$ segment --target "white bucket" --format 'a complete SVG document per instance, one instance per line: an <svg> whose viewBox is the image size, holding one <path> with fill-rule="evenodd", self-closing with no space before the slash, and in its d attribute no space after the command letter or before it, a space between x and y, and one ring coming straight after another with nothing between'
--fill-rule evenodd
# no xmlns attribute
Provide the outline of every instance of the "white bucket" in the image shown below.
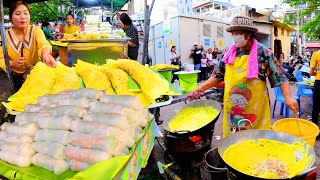
<svg viewBox="0 0 320 180"><path fill-rule="evenodd" d="M189 72L190 71L194 71L194 64L186 64L185 67L185 71Z"/></svg>

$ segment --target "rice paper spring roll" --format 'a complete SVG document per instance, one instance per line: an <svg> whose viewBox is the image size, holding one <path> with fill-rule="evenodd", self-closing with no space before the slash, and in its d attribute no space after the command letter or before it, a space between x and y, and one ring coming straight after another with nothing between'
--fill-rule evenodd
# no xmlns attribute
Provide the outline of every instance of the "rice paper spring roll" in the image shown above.
<svg viewBox="0 0 320 180"><path fill-rule="evenodd" d="M5 141L0 141L0 151L2 149L4 144L5 144Z"/></svg>
<svg viewBox="0 0 320 180"><path fill-rule="evenodd" d="M102 122L98 122L81 120L73 120L71 123L70 130L75 132L79 132L83 133L101 135L106 136L110 136L116 134L120 134L122 130L119 128L114 127L110 126L106 123Z"/></svg>
<svg viewBox="0 0 320 180"><path fill-rule="evenodd" d="M71 98L70 97L68 94L48 94L43 96L42 96L38 98L37 104L41 106L46 106L52 104L58 104L61 99Z"/></svg>
<svg viewBox="0 0 320 180"><path fill-rule="evenodd" d="M91 113L84 115L83 120L87 121L91 121L102 122L108 124L109 126L116 127L122 129L128 129L129 127L129 123L126 117L120 114L112 113L107 114L105 113Z"/></svg>
<svg viewBox="0 0 320 180"><path fill-rule="evenodd" d="M66 91L59 93L62 94L66 94L70 95L71 98L83 98L96 99L100 99L100 97L104 95L103 91L96 90L92 88L82 88L80 89L79 89L71 91Z"/></svg>
<svg viewBox="0 0 320 180"><path fill-rule="evenodd" d="M4 141L5 140L7 135L6 131L0 131L0 141Z"/></svg>
<svg viewBox="0 0 320 180"><path fill-rule="evenodd" d="M91 164L79 161L72 159L69 161L69 163L71 170L76 171L83 171L89 167L90 165L91 167Z"/></svg>
<svg viewBox="0 0 320 180"><path fill-rule="evenodd" d="M45 155L50 156L57 159L61 159L61 160L65 159L65 147L67 146L58 143L42 142L33 142L32 145L33 148L38 152Z"/></svg>
<svg viewBox="0 0 320 180"><path fill-rule="evenodd" d="M25 106L24 111L25 112L37 112L43 109L44 107L41 106L37 104L29 104Z"/></svg>
<svg viewBox="0 0 320 180"><path fill-rule="evenodd" d="M69 164L68 162L63 160L59 160L49 156L40 153L36 153L31 159L32 164L33 164L37 166L42 167L49 170L54 172L56 174L60 174L65 172L69 170L70 168Z"/></svg>
<svg viewBox="0 0 320 180"><path fill-rule="evenodd" d="M45 112L25 112L18 114L15 118L15 122L31 122L29 123L33 122L37 122L39 118L52 116L49 114L51 113Z"/></svg>
<svg viewBox="0 0 320 180"><path fill-rule="evenodd" d="M54 108L52 112L52 116L56 117L59 116L71 116L79 118L82 118L87 111L84 109L80 107L76 106L71 106L65 105L67 106L60 106L56 108Z"/></svg>
<svg viewBox="0 0 320 180"><path fill-rule="evenodd" d="M32 137L28 135L12 134L10 134L8 133L5 140L4 141L4 142L9 143L32 143L33 141L33 137Z"/></svg>
<svg viewBox="0 0 320 180"><path fill-rule="evenodd" d="M68 144L65 150L66 157L69 159L74 159L78 161L84 162L92 164L99 162L101 162L107 160L111 158L111 156L109 153L102 151L93 149L89 149L81 148L77 146L75 146Z"/></svg>
<svg viewBox="0 0 320 180"><path fill-rule="evenodd" d="M38 123L40 128L47 129L55 129L68 130L70 129L71 121L76 120L80 120L79 118L70 116L62 116L54 117L50 116L52 117L47 117L39 118Z"/></svg>
<svg viewBox="0 0 320 180"><path fill-rule="evenodd" d="M85 98L67 98L69 99L64 99L58 102L58 105L61 106L67 105L74 106L78 106L83 108L87 108L89 106L89 102L93 101L91 100L93 99Z"/></svg>
<svg viewBox="0 0 320 180"><path fill-rule="evenodd" d="M143 107L140 101L136 96L124 95L105 95L100 98L101 103L102 102L107 103L111 103L123 106L129 108L131 108L137 110L143 109Z"/></svg>
<svg viewBox="0 0 320 180"><path fill-rule="evenodd" d="M20 125L12 124L8 124L7 129L6 127L6 132L10 134L14 134L25 135L34 136L34 135L38 129L38 127L37 123L28 123L30 124Z"/></svg>
<svg viewBox="0 0 320 180"><path fill-rule="evenodd" d="M69 144L68 143L68 138L70 131L59 130L47 129L41 129L37 131L35 135L35 141L38 142L44 141L45 142L59 143L65 145Z"/></svg>
<svg viewBox="0 0 320 180"><path fill-rule="evenodd" d="M69 136L69 143L72 145L78 146L82 148L95 149L96 149L107 152L107 153L112 154L119 145L119 143L118 139L114 136L104 136L89 134L80 133L76 132L71 132Z"/></svg>
<svg viewBox="0 0 320 180"><path fill-rule="evenodd" d="M31 157L20 155L19 154L7 151L1 150L0 153L0 159L9 163L12 164L16 165L20 167L26 167L30 166L31 162Z"/></svg>
<svg viewBox="0 0 320 180"><path fill-rule="evenodd" d="M144 109L136 110L119 105L113 103L109 103L95 102L90 102L89 106L91 112L110 113L115 113L120 114L127 117L129 124L135 126L139 126L143 127L146 125L147 121L147 114L145 110Z"/></svg>
<svg viewBox="0 0 320 180"><path fill-rule="evenodd" d="M30 158L36 153L31 144L32 143L4 143L4 146L3 144L2 150L14 153L25 156L30 157Z"/></svg>

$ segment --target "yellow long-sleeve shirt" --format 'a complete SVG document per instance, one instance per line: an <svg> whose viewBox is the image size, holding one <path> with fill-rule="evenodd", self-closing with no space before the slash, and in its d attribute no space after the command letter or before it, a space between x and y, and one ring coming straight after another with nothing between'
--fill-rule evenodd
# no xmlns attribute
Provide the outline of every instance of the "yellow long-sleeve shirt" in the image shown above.
<svg viewBox="0 0 320 180"><path fill-rule="evenodd" d="M68 27L70 26L66 26L63 28L63 32L67 34L72 34L76 32L76 31L80 32L81 30L79 26L73 25L72 26Z"/></svg>
<svg viewBox="0 0 320 180"><path fill-rule="evenodd" d="M316 80L320 80L320 50L318 51L313 53L313 54L310 61L310 66L311 68L315 68L318 67L318 70L315 78Z"/></svg>
<svg viewBox="0 0 320 180"><path fill-rule="evenodd" d="M33 66L38 62L40 61L42 50L46 48L52 48L50 44L46 39L42 29L38 26L29 25L27 29L27 33L25 37L25 41L23 44L15 34L12 28L6 31L6 42L8 54L11 61L17 61L21 56L21 51L23 48L23 57L26 57L26 65L18 68L19 67L13 67L11 68L12 72L19 73L17 74L22 74L28 69L32 66ZM4 70L6 69L2 48L0 50L0 67Z"/></svg>

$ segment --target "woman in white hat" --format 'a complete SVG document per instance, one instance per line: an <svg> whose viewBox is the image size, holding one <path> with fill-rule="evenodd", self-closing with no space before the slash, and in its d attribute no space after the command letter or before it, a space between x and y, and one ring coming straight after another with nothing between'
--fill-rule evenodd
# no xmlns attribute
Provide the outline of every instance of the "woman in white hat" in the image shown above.
<svg viewBox="0 0 320 180"><path fill-rule="evenodd" d="M272 88L278 86L280 86L282 92L287 106L296 114L298 109L298 104L296 100L292 98L290 91L290 87L286 77L280 68L279 63L275 63L276 59L274 59L272 53L268 50L254 38L254 34L258 31L253 25L253 21L250 17L242 16L235 16L231 22L231 26L226 29L227 32L231 33L234 43L221 58L212 76L205 82L201 85L193 92L189 94L189 99L195 99L208 89L215 86L221 81L225 82L223 122L223 135L224 137L236 131L236 127L240 126L242 129L250 129L250 123L252 123L254 129L270 129L271 125L270 116L270 107L266 79L268 79ZM250 121L239 121L245 119Z"/></svg>

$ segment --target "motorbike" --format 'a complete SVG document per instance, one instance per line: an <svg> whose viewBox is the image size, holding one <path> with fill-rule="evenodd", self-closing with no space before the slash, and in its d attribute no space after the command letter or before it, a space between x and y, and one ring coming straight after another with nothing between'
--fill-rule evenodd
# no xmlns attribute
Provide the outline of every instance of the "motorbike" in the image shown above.
<svg viewBox="0 0 320 180"><path fill-rule="evenodd" d="M297 68L301 71L303 78L310 78L310 67L304 64L301 65Z"/></svg>
<svg viewBox="0 0 320 180"><path fill-rule="evenodd" d="M284 64L280 67L285 74L286 76L289 81L293 81L296 82L296 79L294 75L295 68Z"/></svg>

